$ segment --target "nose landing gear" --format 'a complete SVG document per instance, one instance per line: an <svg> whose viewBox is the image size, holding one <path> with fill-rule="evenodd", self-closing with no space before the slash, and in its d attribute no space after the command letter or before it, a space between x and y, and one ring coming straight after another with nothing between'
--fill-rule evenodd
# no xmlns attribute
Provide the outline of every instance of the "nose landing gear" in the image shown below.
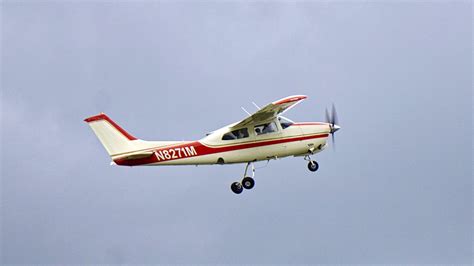
<svg viewBox="0 0 474 266"><path fill-rule="evenodd" d="M315 161L311 159L309 155L306 155L304 158L304 160L308 161L308 169L312 172L316 172L319 168L319 164Z"/></svg>
<svg viewBox="0 0 474 266"><path fill-rule="evenodd" d="M231 184L231 189L235 194L239 194L242 193L244 187L246 189L251 189L255 186L255 182L253 178L255 174L255 168L252 162L248 162L246 168L245 167L244 177L242 180L242 182L235 182ZM249 166L253 167L252 168L252 176L247 176L247 174Z"/></svg>
<svg viewBox="0 0 474 266"><path fill-rule="evenodd" d="M317 171L319 167L318 163L315 161L310 161L308 164L308 169L313 172Z"/></svg>

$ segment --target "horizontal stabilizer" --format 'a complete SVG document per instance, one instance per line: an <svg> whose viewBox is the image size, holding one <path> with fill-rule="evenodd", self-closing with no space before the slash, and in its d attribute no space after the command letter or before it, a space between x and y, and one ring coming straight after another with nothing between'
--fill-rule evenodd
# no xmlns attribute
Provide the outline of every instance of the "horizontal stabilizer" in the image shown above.
<svg viewBox="0 0 474 266"><path fill-rule="evenodd" d="M122 157L116 158L118 159L122 159L131 160L138 159L147 158L153 155L154 153L154 151L144 151L142 152L130 154Z"/></svg>

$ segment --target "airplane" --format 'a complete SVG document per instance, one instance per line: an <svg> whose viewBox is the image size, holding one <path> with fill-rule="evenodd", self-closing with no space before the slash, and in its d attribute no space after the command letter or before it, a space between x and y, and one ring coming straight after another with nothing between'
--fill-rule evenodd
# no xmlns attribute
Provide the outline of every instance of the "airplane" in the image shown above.
<svg viewBox="0 0 474 266"><path fill-rule="evenodd" d="M113 164L123 166L199 165L216 165L246 163L243 179L232 183L231 190L238 195L245 189L250 190L255 186L255 169L254 162L271 160L291 156L304 158L308 163L307 168L313 172L319 170L319 165L311 156L324 150L328 145L327 141L330 134L334 145L334 133L340 129L334 104L330 115L326 108L326 122L295 122L281 115L306 99L306 95L293 95L273 102L261 108L254 104L259 110L252 114L246 112L250 115L242 120L223 127L208 134L200 140L192 141L146 141L138 139L127 132L104 113L89 117L84 120L91 128L111 158ZM249 168L251 168L251 175L249 175Z"/></svg>

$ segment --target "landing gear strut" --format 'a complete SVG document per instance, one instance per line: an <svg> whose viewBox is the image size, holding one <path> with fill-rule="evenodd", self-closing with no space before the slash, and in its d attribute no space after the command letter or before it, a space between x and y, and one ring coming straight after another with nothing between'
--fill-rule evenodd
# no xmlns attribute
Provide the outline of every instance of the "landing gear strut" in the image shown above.
<svg viewBox="0 0 474 266"><path fill-rule="evenodd" d="M250 163L247 163L244 174L244 179L243 177L242 182L235 182L231 184L231 189L234 193L239 194L243 191L243 188L247 189L251 189L254 187L255 183L254 179L253 178L255 174L255 168L252 162L248 162ZM247 176L247 174L249 166L251 166L252 170L252 176Z"/></svg>
<svg viewBox="0 0 474 266"><path fill-rule="evenodd" d="M309 155L308 155L303 158L307 161L308 161L308 169L313 172L316 172L319 168L319 164L315 161L311 159Z"/></svg>

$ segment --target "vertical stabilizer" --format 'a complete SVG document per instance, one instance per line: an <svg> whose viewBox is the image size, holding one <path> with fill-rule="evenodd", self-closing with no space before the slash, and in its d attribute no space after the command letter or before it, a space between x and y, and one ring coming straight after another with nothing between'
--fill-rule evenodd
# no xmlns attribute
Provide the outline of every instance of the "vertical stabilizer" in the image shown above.
<svg viewBox="0 0 474 266"><path fill-rule="evenodd" d="M125 152L132 151L135 145L134 142L138 139L128 133L105 114L101 112L101 114L87 118L83 121L87 122L96 135L99 140L106 150L110 156Z"/></svg>

